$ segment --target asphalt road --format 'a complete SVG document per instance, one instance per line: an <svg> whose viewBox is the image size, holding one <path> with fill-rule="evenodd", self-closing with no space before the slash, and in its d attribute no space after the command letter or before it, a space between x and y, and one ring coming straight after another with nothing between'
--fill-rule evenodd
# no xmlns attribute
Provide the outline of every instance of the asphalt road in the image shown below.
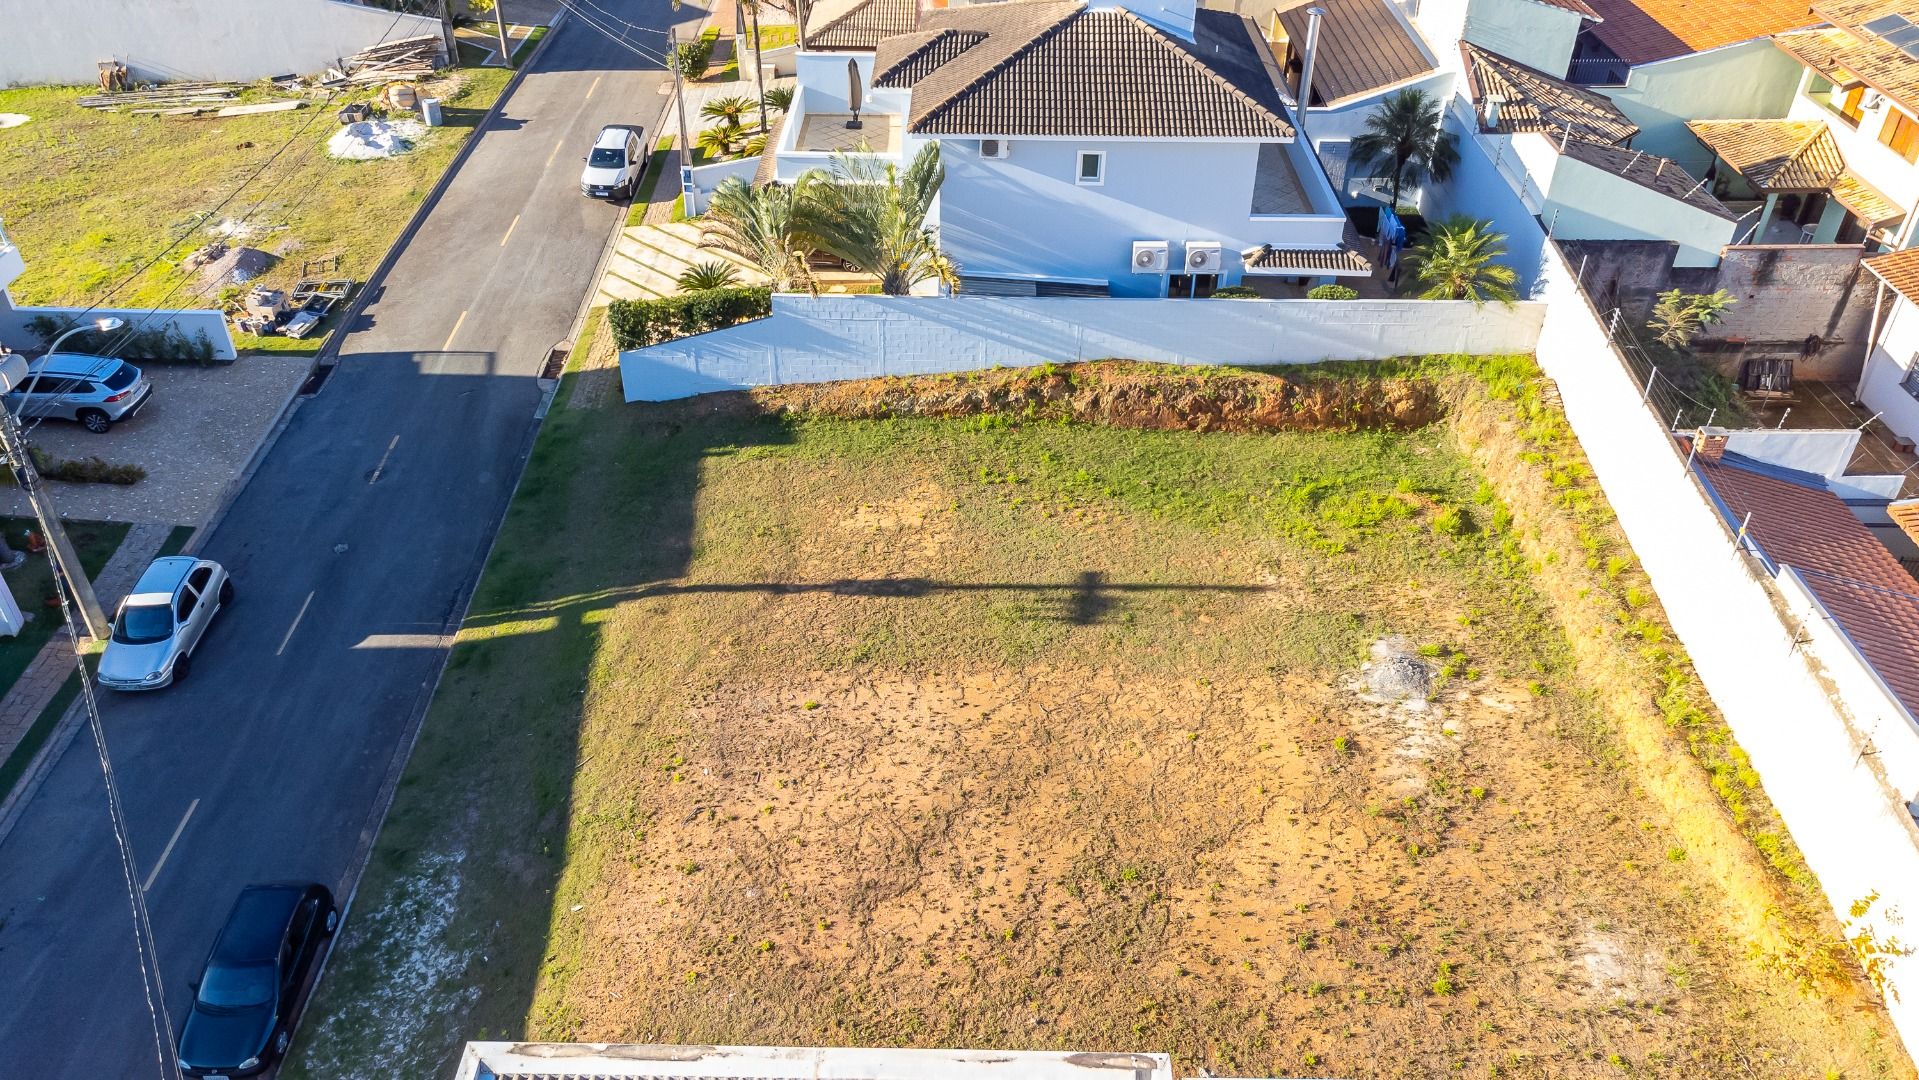
<svg viewBox="0 0 1919 1080"><path fill-rule="evenodd" d="M604 122L654 123L661 107L660 70L572 17L562 24L401 255L340 351L339 364L318 395L304 402L202 551L231 569L239 595L197 652L190 678L166 692L103 698L105 723L148 901L176 1033L206 950L238 888L248 882L295 878L324 881L343 894L373 827L377 800L444 661L444 636L455 625L524 460L541 394L535 377L550 349L566 335L622 207L586 200L576 190L582 155ZM83 729L0 846L0 1076L42 1079L161 1076L141 989L129 909L92 738ZM596 0L635 24L666 26L666 0Z"/></svg>

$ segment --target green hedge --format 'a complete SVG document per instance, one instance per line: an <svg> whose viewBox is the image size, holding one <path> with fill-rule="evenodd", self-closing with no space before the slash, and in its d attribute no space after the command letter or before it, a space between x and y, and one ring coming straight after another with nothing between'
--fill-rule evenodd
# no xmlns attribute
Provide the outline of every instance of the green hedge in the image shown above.
<svg viewBox="0 0 1919 1080"><path fill-rule="evenodd" d="M1353 300L1358 298L1358 292L1350 287L1338 284L1326 284L1311 289L1307 294L1307 298L1319 300Z"/></svg>
<svg viewBox="0 0 1919 1080"><path fill-rule="evenodd" d="M1211 298L1222 299L1251 299L1260 298L1260 294L1250 286L1242 285L1233 285L1218 288L1211 294Z"/></svg>
<svg viewBox="0 0 1919 1080"><path fill-rule="evenodd" d="M639 348L726 327L770 314L771 289L764 287L736 287L695 291L653 300L618 300L609 305L608 321L620 350Z"/></svg>

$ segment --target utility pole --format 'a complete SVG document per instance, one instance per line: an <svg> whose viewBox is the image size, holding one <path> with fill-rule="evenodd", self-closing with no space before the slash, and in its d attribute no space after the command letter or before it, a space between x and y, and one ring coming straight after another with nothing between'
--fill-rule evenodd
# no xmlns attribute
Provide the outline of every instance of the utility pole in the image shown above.
<svg viewBox="0 0 1919 1080"><path fill-rule="evenodd" d="M807 20L804 0L793 0L793 4L798 42L800 52L809 52L809 44L805 24Z"/></svg>
<svg viewBox="0 0 1919 1080"><path fill-rule="evenodd" d="M691 205L691 169L693 161L693 146L689 135L684 88L683 71L684 62L678 39L678 26L669 26L669 50L668 55L674 78L674 94L679 128L679 171L682 196L682 212L689 217L694 216L695 207Z"/></svg>
<svg viewBox="0 0 1919 1080"><path fill-rule="evenodd" d="M771 138L774 130L766 126L766 59L760 58L760 0L750 0L752 7L752 83L760 89L760 132Z"/></svg>
<svg viewBox="0 0 1919 1080"><path fill-rule="evenodd" d="M103 612L91 584L57 514L51 506L28 449L17 419L12 410L0 406L0 443L20 485L27 495L36 517L47 536L50 556L54 563L55 572L62 576L70 589L87 632L95 638L103 638L110 632L110 624ZM0 381L8 391L18 385L26 369L25 361L16 356L9 356L6 362L0 365Z"/></svg>
<svg viewBox="0 0 1919 1080"><path fill-rule="evenodd" d="M494 0L494 10L496 27L503 63L510 69L515 67L511 51L509 47L505 30L505 19L501 4L504 0Z"/></svg>

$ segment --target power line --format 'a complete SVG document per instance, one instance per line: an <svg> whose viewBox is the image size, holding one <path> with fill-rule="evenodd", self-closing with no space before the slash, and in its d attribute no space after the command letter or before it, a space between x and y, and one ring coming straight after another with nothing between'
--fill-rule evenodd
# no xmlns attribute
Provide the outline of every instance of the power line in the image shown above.
<svg viewBox="0 0 1919 1080"><path fill-rule="evenodd" d="M168 255L189 237L195 235L211 216L217 213L246 189L312 123L312 118L270 155L227 196L197 219L176 239L111 288L102 296L73 318L71 325L76 325ZM385 43L406 13L399 11L374 45ZM329 92L327 102L331 101L336 92Z"/></svg>
<svg viewBox="0 0 1919 1080"><path fill-rule="evenodd" d="M74 661L81 684L81 693L100 761L107 798L110 824L114 835L131 908L136 949L141 968L143 996L149 1015L161 1077L175 1080L179 1077L177 1059L167 1051L172 1025L165 1001L160 962L144 895L137 883L138 877L124 809L85 659L82 634L75 617L69 583L56 565L52 576L67 632L73 644ZM0 424L6 425L11 437L6 439L13 466L28 492L29 502L43 535L52 535L53 526L42 497L43 489L11 414L0 414Z"/></svg>
<svg viewBox="0 0 1919 1080"><path fill-rule="evenodd" d="M622 35L610 30L596 21L582 9L578 7L570 0L557 0L563 8L582 19L587 25L620 46L647 60L670 66L671 62L662 54L650 51L628 40ZM652 31L648 28L634 27L636 29L646 29L650 32L665 33L660 31Z"/></svg>

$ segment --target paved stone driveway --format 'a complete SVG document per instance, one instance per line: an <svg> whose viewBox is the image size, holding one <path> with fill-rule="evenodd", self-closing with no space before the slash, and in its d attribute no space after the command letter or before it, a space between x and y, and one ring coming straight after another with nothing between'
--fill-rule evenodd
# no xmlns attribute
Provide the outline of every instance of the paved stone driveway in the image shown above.
<svg viewBox="0 0 1919 1080"><path fill-rule="evenodd" d="M210 515L312 366L310 358L263 355L244 357L229 366L201 367L149 364L143 369L154 384L153 396L137 417L117 425L104 435L93 435L76 423L47 420L31 431L28 441L56 459L97 456L109 462L138 464L147 470L147 478L133 485L48 483L56 508L66 518L198 525ZM30 512L24 495L15 488L0 494L0 513L22 515Z"/></svg>

